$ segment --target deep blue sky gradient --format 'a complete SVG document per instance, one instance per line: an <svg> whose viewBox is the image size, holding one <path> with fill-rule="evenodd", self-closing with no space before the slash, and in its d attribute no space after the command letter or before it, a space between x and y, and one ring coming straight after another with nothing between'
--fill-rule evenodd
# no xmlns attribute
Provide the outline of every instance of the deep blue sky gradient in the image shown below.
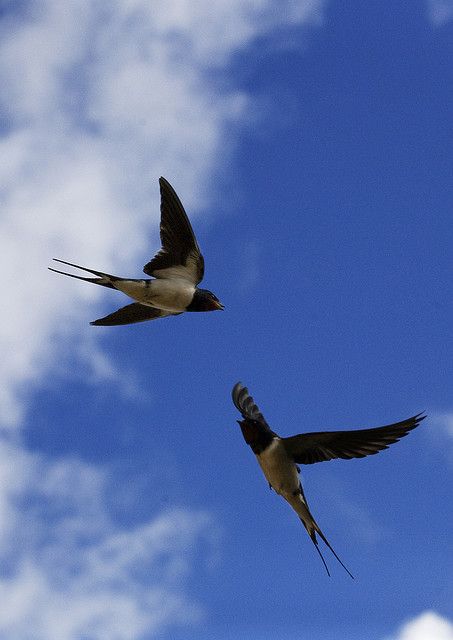
<svg viewBox="0 0 453 640"><path fill-rule="evenodd" d="M205 604L209 616L199 629L168 632L168 638L234 640L241 638L301 640L384 639L406 620L429 608L453 617L451 480L452 443L431 418L392 449L369 459L316 465L301 470L311 510L327 537L356 578L353 583L326 549L325 555L333 576L329 580L303 527L287 505L269 489L235 422L238 417L229 397L232 385L239 380L247 385L271 426L283 436L309 430L379 426L425 410L430 414L452 411L452 259L452 22L435 30L427 19L425 3L330 3L326 7L324 24L318 30L292 30L293 47L260 55L259 45L248 55L237 55L223 82L235 84L254 95L261 106L255 126L245 131L235 154L222 171L209 219L195 218L194 226L206 261L205 284L226 304L224 313L192 314L124 328L94 328L112 359L137 376L141 397L128 399L102 387L62 379L51 381L33 397L25 435L27 446L53 456L72 455L110 467L113 486L133 487L140 499L112 505L119 523L137 523L170 503L211 510L223 530L220 562L208 576L192 582L192 595ZM120 295L107 291L104 311L111 311L124 302ZM137 273L158 247L151 245L137 266ZM85 285L67 281L68 290Z"/></svg>

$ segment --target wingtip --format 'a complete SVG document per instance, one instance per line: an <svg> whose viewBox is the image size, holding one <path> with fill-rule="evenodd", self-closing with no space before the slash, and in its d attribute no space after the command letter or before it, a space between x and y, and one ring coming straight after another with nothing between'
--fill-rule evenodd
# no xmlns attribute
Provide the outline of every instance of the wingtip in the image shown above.
<svg viewBox="0 0 453 640"><path fill-rule="evenodd" d="M234 403L236 407L240 410L238 401L239 399L238 397L242 390L246 388L242 383L242 382L238 381L233 387L232 392L232 398Z"/></svg>
<svg viewBox="0 0 453 640"><path fill-rule="evenodd" d="M238 411L244 416L244 408L242 402L244 395L248 397L248 389L241 382L237 382L234 386L232 390L232 399L233 403Z"/></svg>
<svg viewBox="0 0 453 640"><path fill-rule="evenodd" d="M417 426L418 426L423 420L427 418L427 414L425 410L422 411L414 416L413 416L412 420L414 421L416 427Z"/></svg>

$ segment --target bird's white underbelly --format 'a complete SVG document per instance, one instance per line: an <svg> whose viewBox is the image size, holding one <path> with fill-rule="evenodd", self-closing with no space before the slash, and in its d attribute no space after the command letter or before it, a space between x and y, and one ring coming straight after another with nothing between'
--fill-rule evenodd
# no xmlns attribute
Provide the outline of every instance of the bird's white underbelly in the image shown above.
<svg viewBox="0 0 453 640"><path fill-rule="evenodd" d="M180 312L185 310L187 306L191 303L195 289L193 284L185 280L172 278L173 279L156 279L149 281L122 281L114 284L115 286L127 295L140 302L163 310L175 312Z"/></svg>
<svg viewBox="0 0 453 640"><path fill-rule="evenodd" d="M281 495L291 495L299 489L299 478L296 465L288 456L280 438L274 438L270 445L260 454L257 455L258 462L266 478L276 492Z"/></svg>
<svg viewBox="0 0 453 640"><path fill-rule="evenodd" d="M194 285L183 279L156 279L152 281L150 288L150 296L149 303L159 308L170 311L184 311L189 304L191 303L195 289Z"/></svg>

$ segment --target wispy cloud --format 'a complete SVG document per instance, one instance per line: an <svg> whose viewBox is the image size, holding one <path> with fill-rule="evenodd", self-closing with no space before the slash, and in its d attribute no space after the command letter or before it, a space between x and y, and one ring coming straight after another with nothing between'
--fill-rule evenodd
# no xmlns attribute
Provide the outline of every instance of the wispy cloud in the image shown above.
<svg viewBox="0 0 453 640"><path fill-rule="evenodd" d="M434 451L438 451L439 455L451 464L453 463L453 412L448 410L446 411L437 411L433 410L429 412L429 421L433 428L424 431L425 437Z"/></svg>
<svg viewBox="0 0 453 640"><path fill-rule="evenodd" d="M157 176L164 174L176 185L192 215L209 200L209 179L234 147L237 125L246 120L252 106L249 96L235 89L233 79L220 82L232 56L259 38L262 49L273 31L305 23L319 24L324 0L287 1L263 0L219 0L214 12L208 0L155 0L120 0L112 3L29 0L11 14L5 11L0 22L0 254L4 299L8 302L0 320L0 424L17 426L22 420L25 390L42 379L67 352L90 354L87 323L103 293L94 288L72 285L45 271L51 257L62 257L105 270L134 272L157 246L158 199ZM111 364L109 375L118 373Z"/></svg>
<svg viewBox="0 0 453 640"><path fill-rule="evenodd" d="M428 0L428 14L430 19L435 26L441 26L453 18L453 0Z"/></svg>
<svg viewBox="0 0 453 640"><path fill-rule="evenodd" d="M432 413L431 420L435 425L439 426L448 437L453 438L453 412L444 412L442 413Z"/></svg>
<svg viewBox="0 0 453 640"><path fill-rule="evenodd" d="M161 634L166 627L194 623L203 616L203 609L189 596L187 585L193 571L206 571L215 546L216 525L206 512L183 509L172 509L130 529L124 529L115 522L107 507L110 489L106 472L75 459L52 461L0 441L0 601L0 636L16 640L79 640L83 636L95 640L132 640ZM196 550L202 543L203 553Z"/></svg>
<svg viewBox="0 0 453 640"><path fill-rule="evenodd" d="M387 640L453 640L453 623L449 620L441 616L434 611L426 611L415 618L404 623L399 630L398 634Z"/></svg>

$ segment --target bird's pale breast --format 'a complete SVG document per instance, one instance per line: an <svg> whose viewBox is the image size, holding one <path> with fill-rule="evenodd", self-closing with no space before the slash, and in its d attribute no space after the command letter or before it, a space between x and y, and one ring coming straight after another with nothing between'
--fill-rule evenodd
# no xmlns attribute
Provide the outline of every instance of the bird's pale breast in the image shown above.
<svg viewBox="0 0 453 640"><path fill-rule="evenodd" d="M162 278L149 281L123 281L114 285L119 289L131 297L138 301L166 311L179 312L184 311L192 300L195 289L194 285L186 280L173 278L167 279Z"/></svg>
<svg viewBox="0 0 453 640"><path fill-rule="evenodd" d="M257 455L258 462L266 478L276 492L281 495L290 494L299 489L299 479L296 465L288 456L280 438L274 438L270 445L260 454Z"/></svg>

